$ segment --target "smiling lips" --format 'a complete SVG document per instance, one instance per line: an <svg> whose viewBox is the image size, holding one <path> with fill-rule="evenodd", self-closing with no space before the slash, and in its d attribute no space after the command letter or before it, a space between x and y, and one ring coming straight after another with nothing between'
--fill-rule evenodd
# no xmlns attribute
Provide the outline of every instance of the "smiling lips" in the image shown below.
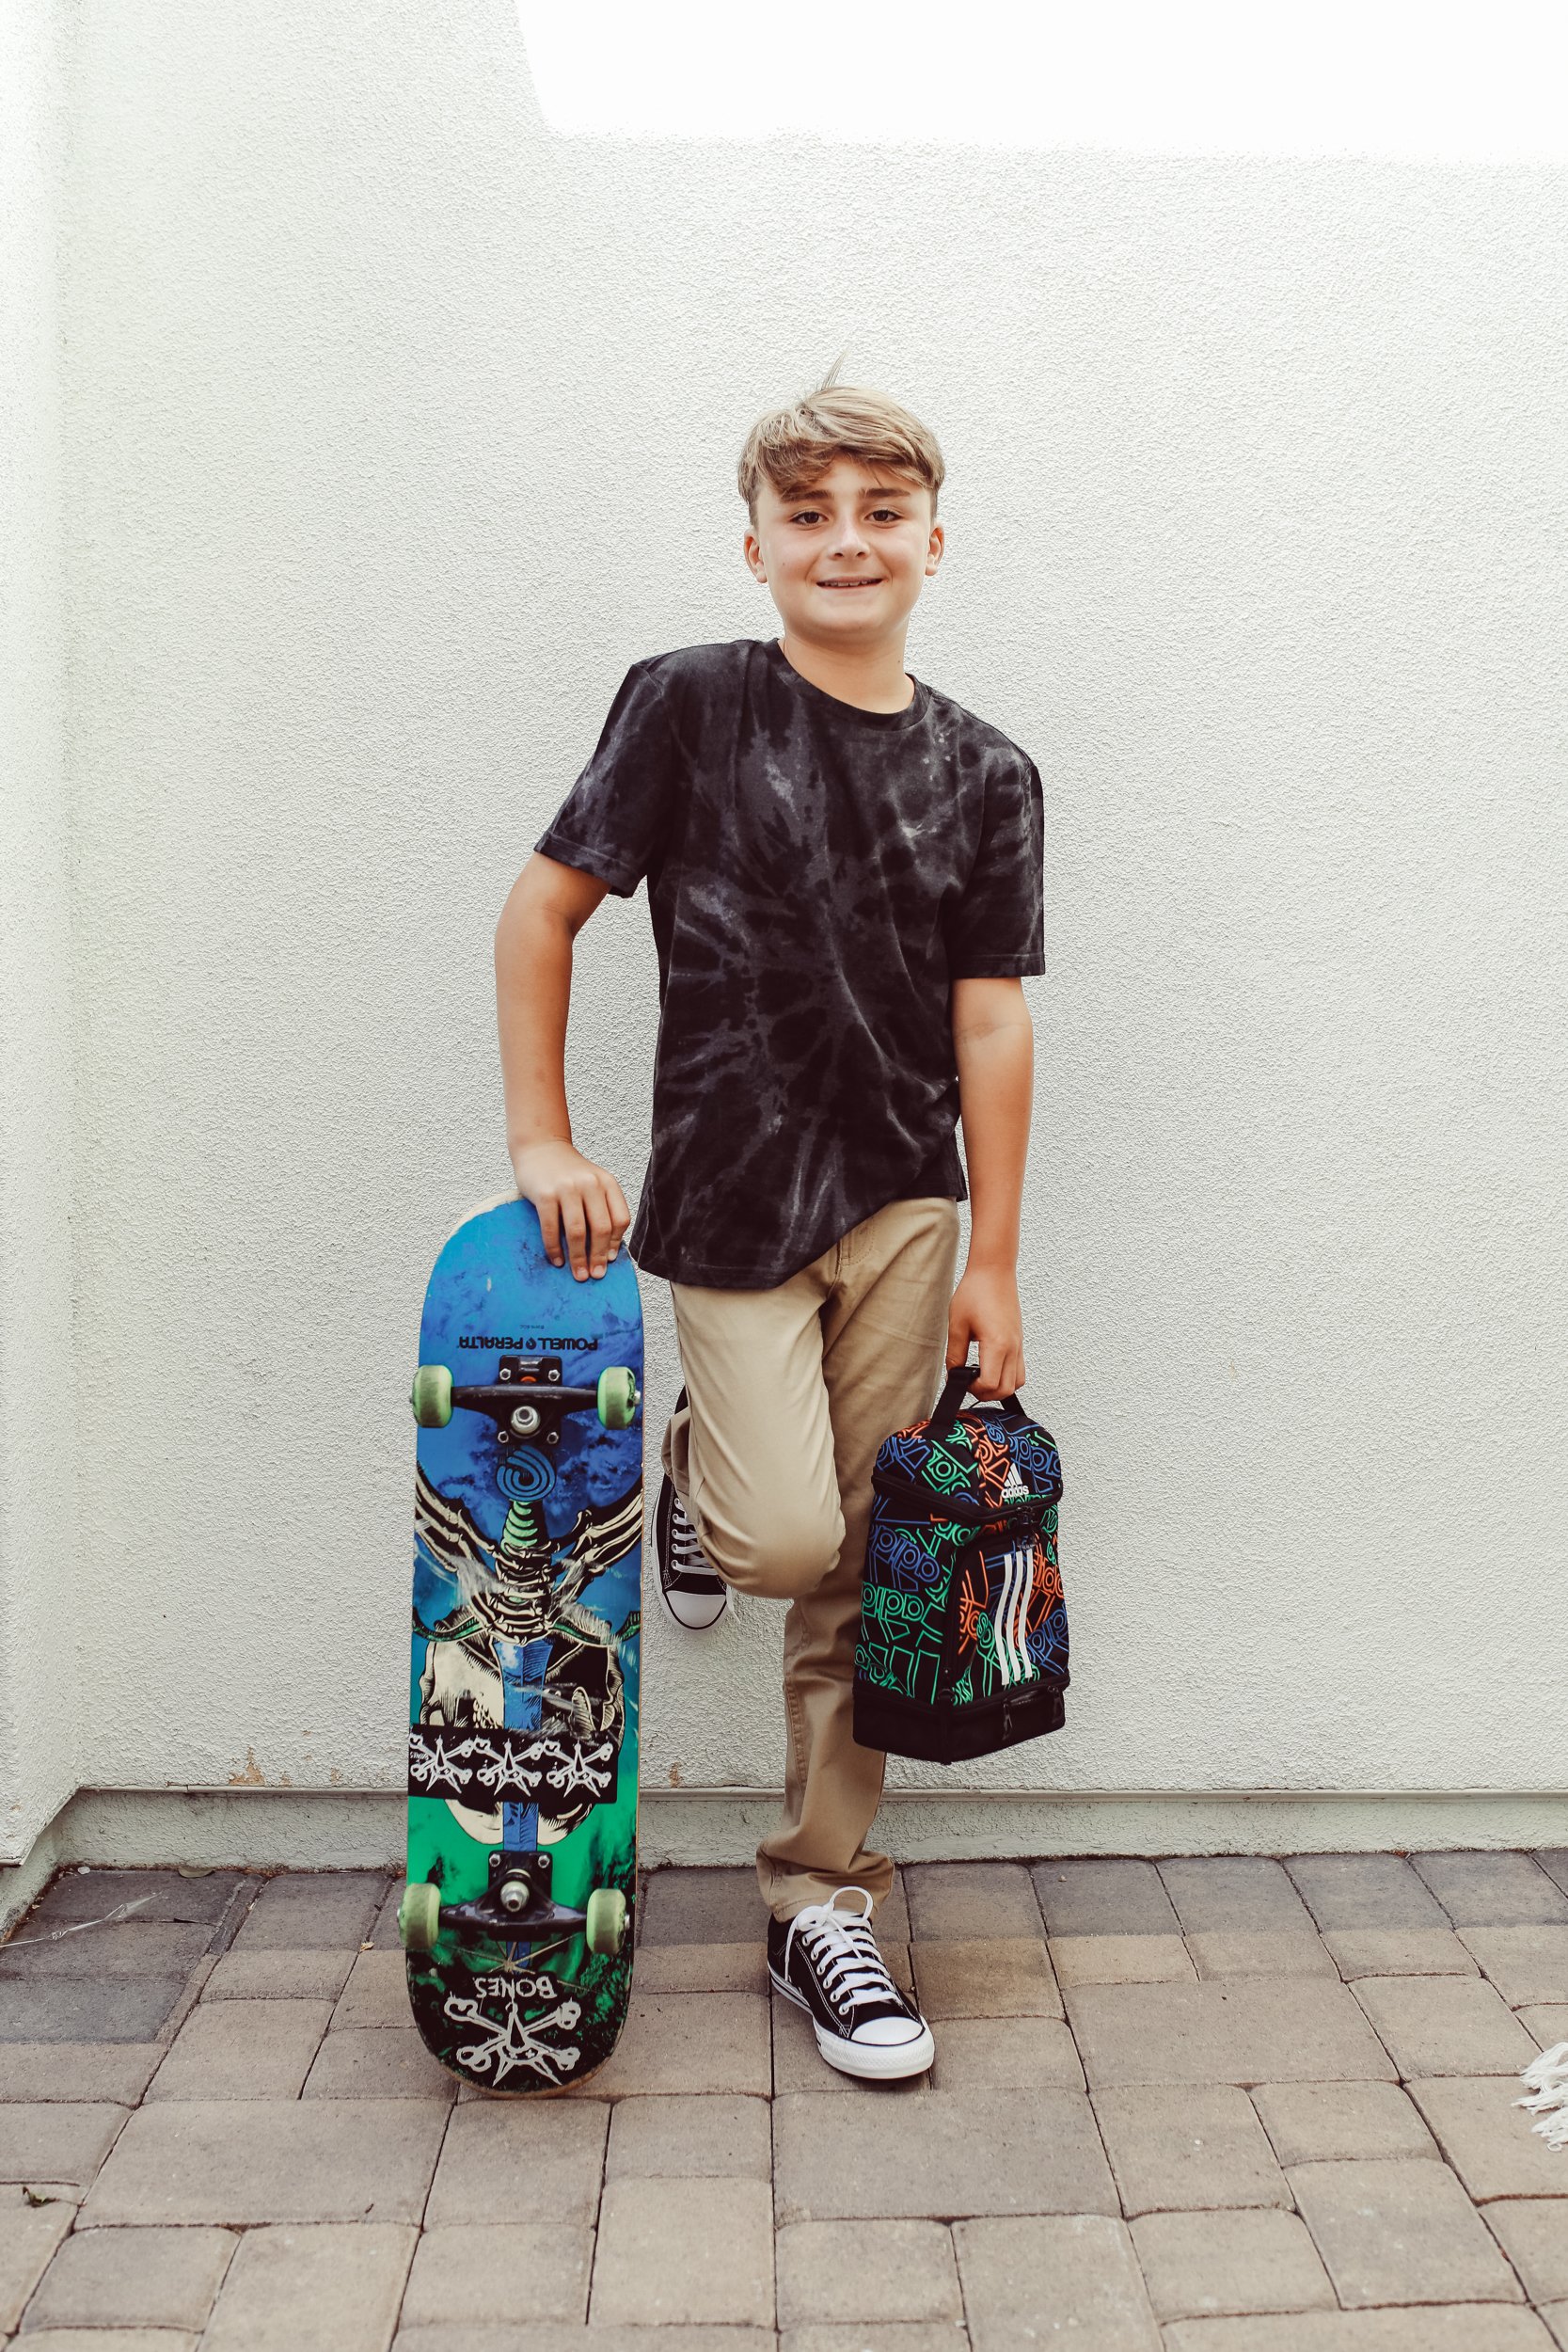
<svg viewBox="0 0 1568 2352"><path fill-rule="evenodd" d="M880 583L880 576L861 579L831 580L816 583L826 588L840 590L861 588Z"/></svg>

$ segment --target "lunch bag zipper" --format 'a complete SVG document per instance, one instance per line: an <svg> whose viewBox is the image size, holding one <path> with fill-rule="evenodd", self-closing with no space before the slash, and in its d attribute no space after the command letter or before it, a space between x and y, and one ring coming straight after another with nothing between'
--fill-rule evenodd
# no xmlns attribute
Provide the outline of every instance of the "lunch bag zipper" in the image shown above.
<svg viewBox="0 0 1568 2352"><path fill-rule="evenodd" d="M968 1490L960 1489L942 1495L922 1482L883 1471L874 1471L872 1481L875 1489L916 1505L927 1517L961 1522L980 1532L989 1527L1006 1529L1018 1518L1049 1507L1049 1499L1037 1495L1026 1496L1004 1510L990 1510Z"/></svg>

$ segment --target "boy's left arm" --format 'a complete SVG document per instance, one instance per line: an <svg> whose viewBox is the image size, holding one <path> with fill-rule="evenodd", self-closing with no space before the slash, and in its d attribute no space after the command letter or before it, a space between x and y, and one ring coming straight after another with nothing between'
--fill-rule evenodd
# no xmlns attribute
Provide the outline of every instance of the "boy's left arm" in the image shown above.
<svg viewBox="0 0 1568 2352"><path fill-rule="evenodd" d="M950 1302L947 1369L966 1361L977 1347L980 1375L972 1393L982 1400L998 1399L1023 1385L1025 1372L1017 1276L1022 1196L1031 1113L1034 1030L1021 978L973 977L952 980L950 1008L971 1203L971 1236L965 1269Z"/></svg>

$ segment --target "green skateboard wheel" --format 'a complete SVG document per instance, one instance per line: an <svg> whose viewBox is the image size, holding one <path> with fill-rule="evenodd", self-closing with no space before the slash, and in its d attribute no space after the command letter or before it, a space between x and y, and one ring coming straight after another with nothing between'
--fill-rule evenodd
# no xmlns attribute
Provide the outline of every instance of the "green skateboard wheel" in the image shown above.
<svg viewBox="0 0 1568 2352"><path fill-rule="evenodd" d="M416 1372L410 1394L410 1401L417 1424L421 1427L445 1427L450 1423L452 1412L452 1377L449 1368L440 1364L420 1365Z"/></svg>
<svg viewBox="0 0 1568 2352"><path fill-rule="evenodd" d="M640 1399L635 1372L626 1366L607 1367L600 1375L597 1386L597 1408L601 1423L611 1430L631 1426Z"/></svg>
<svg viewBox="0 0 1568 2352"><path fill-rule="evenodd" d="M427 1882L408 1883L399 1907L398 1923L402 1942L406 1952L428 1953L434 1948L439 1932L440 1899L438 1886Z"/></svg>
<svg viewBox="0 0 1568 2352"><path fill-rule="evenodd" d="M619 1952L625 1936L626 1922L626 1905L625 1896L618 1890L599 1886L589 1895L586 1910L585 1935L589 1951L597 1954L614 1954Z"/></svg>

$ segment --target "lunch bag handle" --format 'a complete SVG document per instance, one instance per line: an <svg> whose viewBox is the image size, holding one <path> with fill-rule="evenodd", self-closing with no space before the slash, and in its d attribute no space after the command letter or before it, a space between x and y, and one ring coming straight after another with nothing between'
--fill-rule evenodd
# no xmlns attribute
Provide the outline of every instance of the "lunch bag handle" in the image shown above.
<svg viewBox="0 0 1568 2352"><path fill-rule="evenodd" d="M939 1401L928 1421L927 1429L931 1436L943 1436L953 1428L963 1398L981 1375L978 1363L967 1363L952 1369L947 1375ZM1021 1422L1028 1420L1016 1392L1011 1392L1001 1399L1002 1412L997 1418Z"/></svg>

